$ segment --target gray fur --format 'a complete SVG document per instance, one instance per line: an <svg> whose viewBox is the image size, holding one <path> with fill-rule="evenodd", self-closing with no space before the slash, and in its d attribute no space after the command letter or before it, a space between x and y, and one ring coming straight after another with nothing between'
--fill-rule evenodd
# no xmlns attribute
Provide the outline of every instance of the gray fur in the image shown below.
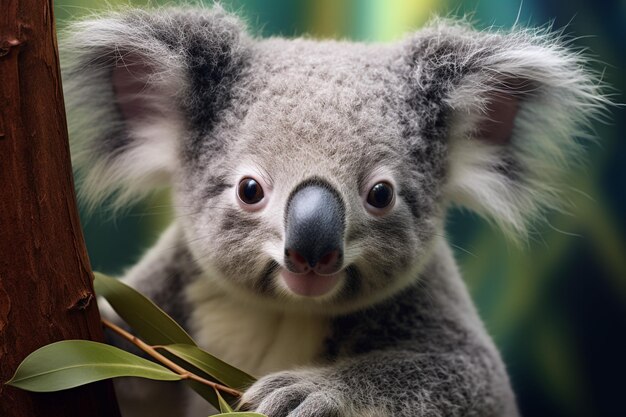
<svg viewBox="0 0 626 417"><path fill-rule="evenodd" d="M154 299L209 347L213 345L205 314L221 314L211 306L231 301L230 308L242 307L238 325L268 317L266 325L278 329L276 336L263 334L268 349L255 365L264 376L244 394L243 407L265 413L270 417L357 416L513 416L518 415L506 371L471 302L443 236L444 213L451 204L461 204L491 218L506 231L523 237L531 220L540 218L544 208L558 208L559 173L580 152L577 137L584 136L584 127L606 104L593 75L584 69L581 56L566 50L556 36L541 30L518 30L508 33L480 33L461 23L439 21L395 44L371 44L303 39L254 39L245 34L242 24L218 8L211 10L156 9L148 12L131 10L76 24L65 39L65 74L70 115L87 120L89 131L72 124L77 149L75 162L84 176L83 193L92 206L116 191L119 205L160 186L171 186L178 218L157 244L124 279ZM285 210L292 192L313 179L329 185L345 205L343 276L337 288L323 297L300 297L287 290L279 275L284 266ZM264 207L252 210L237 203L236 190L239 179L252 175L265 189ZM365 203L368 189L379 180L394 185L396 197L390 210L372 214ZM299 346L299 323L314 323L323 330L316 346ZM315 353L277 363L271 351L292 348ZM280 328L296 328L292 339L282 340ZM191 404L189 416L207 412ZM245 363L246 350L233 359ZM228 343L232 334L215 337ZM310 341L320 333L311 329Z"/></svg>
<svg viewBox="0 0 626 417"><path fill-rule="evenodd" d="M309 395L325 395L340 404L338 410L350 409L358 415L358 410L379 406L394 416L509 416L516 415L515 404L503 364L482 326L453 264L452 256L442 241L436 255L422 273L420 283L407 288L390 300L359 312L336 318L333 322L331 335L327 341L325 366L269 376L246 394L246 399L254 408L265 401L270 393L288 386L293 393L298 386Z"/></svg>

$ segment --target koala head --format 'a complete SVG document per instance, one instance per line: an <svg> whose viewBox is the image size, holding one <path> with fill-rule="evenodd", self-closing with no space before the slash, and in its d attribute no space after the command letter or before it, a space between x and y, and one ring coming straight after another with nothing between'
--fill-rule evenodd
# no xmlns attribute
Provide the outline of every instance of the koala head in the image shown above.
<svg viewBox="0 0 626 417"><path fill-rule="evenodd" d="M560 169L577 156L584 127L605 104L593 76L583 67L580 56L569 52L548 32L524 30L494 33L478 32L461 23L439 21L395 44L375 44L299 39L256 39L248 35L237 19L218 8L210 10L161 9L150 11L132 10L74 24L64 44L65 78L76 166L82 175L82 196L92 205L113 194L119 206L158 187L170 186L185 242L207 279L236 293L277 306L325 312L345 312L375 303L414 282L442 234L446 208L454 203L475 210L514 235L525 236L528 222L541 216L544 208L557 207Z"/></svg>

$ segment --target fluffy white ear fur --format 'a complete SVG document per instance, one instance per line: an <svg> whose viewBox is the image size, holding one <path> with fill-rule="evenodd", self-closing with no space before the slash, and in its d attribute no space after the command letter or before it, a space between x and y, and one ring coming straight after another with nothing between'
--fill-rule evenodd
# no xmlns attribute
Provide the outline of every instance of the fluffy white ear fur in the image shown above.
<svg viewBox="0 0 626 417"><path fill-rule="evenodd" d="M151 37L152 28L142 27L140 19L131 24L120 15L111 14L109 18L85 21L74 24L70 32L65 34L62 46L65 91L69 112L69 125L73 151L73 162L81 181L80 196L90 209L109 196L114 195L113 206L117 207L141 197L158 187L166 186L178 160L178 137L183 130L177 99L186 82L183 69L184 63L180 55Z"/></svg>
<svg viewBox="0 0 626 417"><path fill-rule="evenodd" d="M445 194L451 202L471 209L493 221L512 237L527 237L529 223L543 216L544 209L559 209L564 207L562 191L566 188L561 180L564 167L579 161L583 145L580 141L589 138L590 122L601 114L610 102L602 95L599 78L586 69L584 57L565 48L560 40L545 30L518 30L510 33L480 34L484 41L474 45L475 50L468 52L468 59L473 53L480 57L479 71L467 75L448 97L447 103L452 110L450 138L450 172ZM431 29L451 31L449 26Z"/></svg>

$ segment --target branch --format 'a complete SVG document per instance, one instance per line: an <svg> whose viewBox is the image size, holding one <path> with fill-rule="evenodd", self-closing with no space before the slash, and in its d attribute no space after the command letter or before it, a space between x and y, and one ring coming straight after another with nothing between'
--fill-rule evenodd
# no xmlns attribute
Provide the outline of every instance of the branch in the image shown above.
<svg viewBox="0 0 626 417"><path fill-rule="evenodd" d="M206 379L199 376L181 367L157 351L154 346L149 345L137 337L104 318L101 322L107 327L122 337L126 339L155 359L180 375L184 379L190 379L237 397L242 396L242 392Z"/></svg>

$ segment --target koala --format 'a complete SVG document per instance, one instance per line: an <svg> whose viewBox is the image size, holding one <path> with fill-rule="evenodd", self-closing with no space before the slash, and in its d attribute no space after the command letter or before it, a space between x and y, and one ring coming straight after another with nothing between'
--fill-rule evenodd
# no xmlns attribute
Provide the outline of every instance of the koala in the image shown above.
<svg viewBox="0 0 626 417"><path fill-rule="evenodd" d="M80 195L90 208L107 200L120 208L161 187L170 187L176 217L154 246L122 279L151 298L186 328L204 349L259 378L243 395L240 407L273 417L432 416L518 416L518 409L503 361L483 325L459 273L444 230L446 211L455 204L485 216L515 239L526 239L531 226L549 209L560 208L563 169L579 158L589 124L606 106L598 77L586 68L584 56L568 50L562 38L546 29L514 29L510 31L477 31L465 22L440 19L394 43L364 43L330 40L263 38L250 35L238 17L217 8L126 9L75 23L63 40L64 77L76 166L81 179ZM165 382L118 392L129 415L169 415L206 416L211 407Z"/></svg>

